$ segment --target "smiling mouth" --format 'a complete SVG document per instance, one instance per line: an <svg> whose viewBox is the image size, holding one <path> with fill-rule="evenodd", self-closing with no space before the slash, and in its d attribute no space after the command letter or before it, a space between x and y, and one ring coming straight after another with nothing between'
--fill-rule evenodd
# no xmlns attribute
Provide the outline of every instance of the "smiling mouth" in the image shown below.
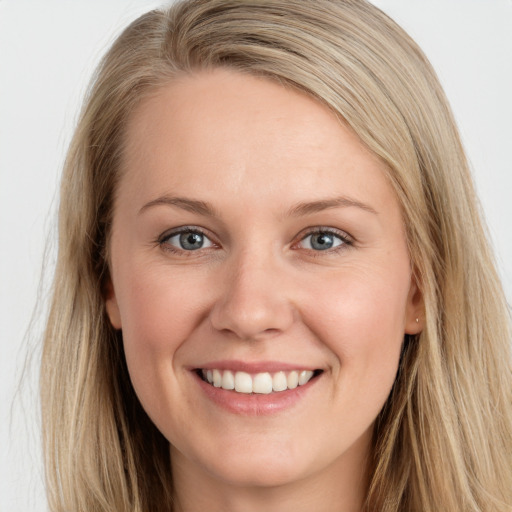
<svg viewBox="0 0 512 512"><path fill-rule="evenodd" d="M305 370L279 371L274 373L266 372L251 374L246 372L214 369L198 369L196 371L199 377L205 382L216 388L220 388L238 393L249 394L266 394L277 393L293 389L306 384L321 374L323 370Z"/></svg>

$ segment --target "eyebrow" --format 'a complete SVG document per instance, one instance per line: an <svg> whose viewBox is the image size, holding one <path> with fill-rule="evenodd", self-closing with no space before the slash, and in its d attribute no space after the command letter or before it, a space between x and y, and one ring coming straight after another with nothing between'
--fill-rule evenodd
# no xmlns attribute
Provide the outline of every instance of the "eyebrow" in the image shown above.
<svg viewBox="0 0 512 512"><path fill-rule="evenodd" d="M321 200L310 202L301 202L291 208L288 212L288 216L303 216L308 215L329 209L344 207L355 207L376 215L378 215L378 212L370 206L357 200L342 196L343 197L338 197Z"/></svg>
<svg viewBox="0 0 512 512"><path fill-rule="evenodd" d="M174 206L190 212L205 216L217 216L214 207L208 203L203 201L180 197L166 196L162 196L145 204L139 211L139 215L143 213L150 208L161 205Z"/></svg>
<svg viewBox="0 0 512 512"><path fill-rule="evenodd" d="M336 197L327 199L309 202L302 202L295 205L288 210L287 215L296 217L308 215L329 209L344 207L356 207L373 214L378 215L377 211L370 206L357 200L346 197ZM146 203L139 211L139 215L150 208L163 205L170 206L174 206L190 212L205 216L214 217L218 217L215 208L210 204L204 201L180 197L169 196L165 195Z"/></svg>

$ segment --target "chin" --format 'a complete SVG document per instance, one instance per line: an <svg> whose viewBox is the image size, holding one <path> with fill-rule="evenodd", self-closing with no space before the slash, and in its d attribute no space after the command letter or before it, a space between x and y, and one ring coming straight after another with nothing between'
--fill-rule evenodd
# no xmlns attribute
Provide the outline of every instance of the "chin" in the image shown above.
<svg viewBox="0 0 512 512"><path fill-rule="evenodd" d="M261 457L257 458L245 457L235 463L218 467L211 468L215 474L216 478L220 479L232 486L252 488L259 487L272 487L283 486L301 479L303 476L298 467L294 464L292 460L276 461L275 457L266 459Z"/></svg>
<svg viewBox="0 0 512 512"><path fill-rule="evenodd" d="M228 444L225 440L219 441L217 445L224 447L223 451L208 454L204 451L195 455L196 463L217 480L236 487L269 487L285 485L300 479L307 475L310 470L314 470L312 462L307 460L305 450L294 449L289 446L285 448L284 444L262 439L259 443L255 439L242 442L233 442ZM300 460L294 456L298 453L302 454Z"/></svg>

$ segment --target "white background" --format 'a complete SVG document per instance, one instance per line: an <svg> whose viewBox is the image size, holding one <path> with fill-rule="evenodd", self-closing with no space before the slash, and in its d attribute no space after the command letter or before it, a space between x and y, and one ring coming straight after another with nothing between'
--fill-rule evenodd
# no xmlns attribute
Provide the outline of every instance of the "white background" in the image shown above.
<svg viewBox="0 0 512 512"><path fill-rule="evenodd" d="M46 239L55 240L56 187L66 147L70 139L81 97L93 68L117 33L139 14L161 3L154 0L0 0L0 512L45 511L43 495L37 419L37 346L44 317L45 287L38 291ZM510 153L512 146L512 0L374 0L418 41L436 68L453 107L472 166L492 237L509 302L512 297L512 176ZM20 374L28 352L35 356L21 393L14 400ZM45 264L50 274L54 257L51 250ZM33 316L32 329L27 330Z"/></svg>

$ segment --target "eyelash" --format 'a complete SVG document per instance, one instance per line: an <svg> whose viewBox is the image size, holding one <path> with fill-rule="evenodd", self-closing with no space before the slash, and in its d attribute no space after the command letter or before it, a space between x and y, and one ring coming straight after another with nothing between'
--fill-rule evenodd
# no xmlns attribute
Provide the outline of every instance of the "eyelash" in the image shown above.
<svg viewBox="0 0 512 512"><path fill-rule="evenodd" d="M204 230L196 226L184 226L165 233L158 238L157 243L163 250L186 257L193 256L195 252L197 252L201 249L193 250L187 250L176 247L167 242L174 237L183 234L198 234L209 240L213 247L218 246ZM210 249L210 247L206 247L205 249Z"/></svg>
<svg viewBox="0 0 512 512"><path fill-rule="evenodd" d="M196 226L183 226L161 235L156 242L163 250L176 254L187 257L191 256L202 249L207 250L211 248L219 247L204 230ZM292 248L296 247L308 237L317 234L324 234L331 235L341 240L340 244L334 247L323 250L305 249L312 257L318 257L324 254L328 254L332 255L344 250L353 245L353 239L347 233L333 228L325 227L316 227L300 233L298 241L292 244ZM167 242L172 238L185 233L192 234L199 234L209 241L212 245L208 247L195 250L189 250L178 248Z"/></svg>
<svg viewBox="0 0 512 512"><path fill-rule="evenodd" d="M304 241L308 237L317 234L324 234L331 235L339 239L342 243L335 247L323 250L305 249L313 257L319 257L325 254L330 255L336 254L347 249L355 244L353 240L347 233L333 228L320 226L307 230L299 235L299 241L293 244L295 246Z"/></svg>

